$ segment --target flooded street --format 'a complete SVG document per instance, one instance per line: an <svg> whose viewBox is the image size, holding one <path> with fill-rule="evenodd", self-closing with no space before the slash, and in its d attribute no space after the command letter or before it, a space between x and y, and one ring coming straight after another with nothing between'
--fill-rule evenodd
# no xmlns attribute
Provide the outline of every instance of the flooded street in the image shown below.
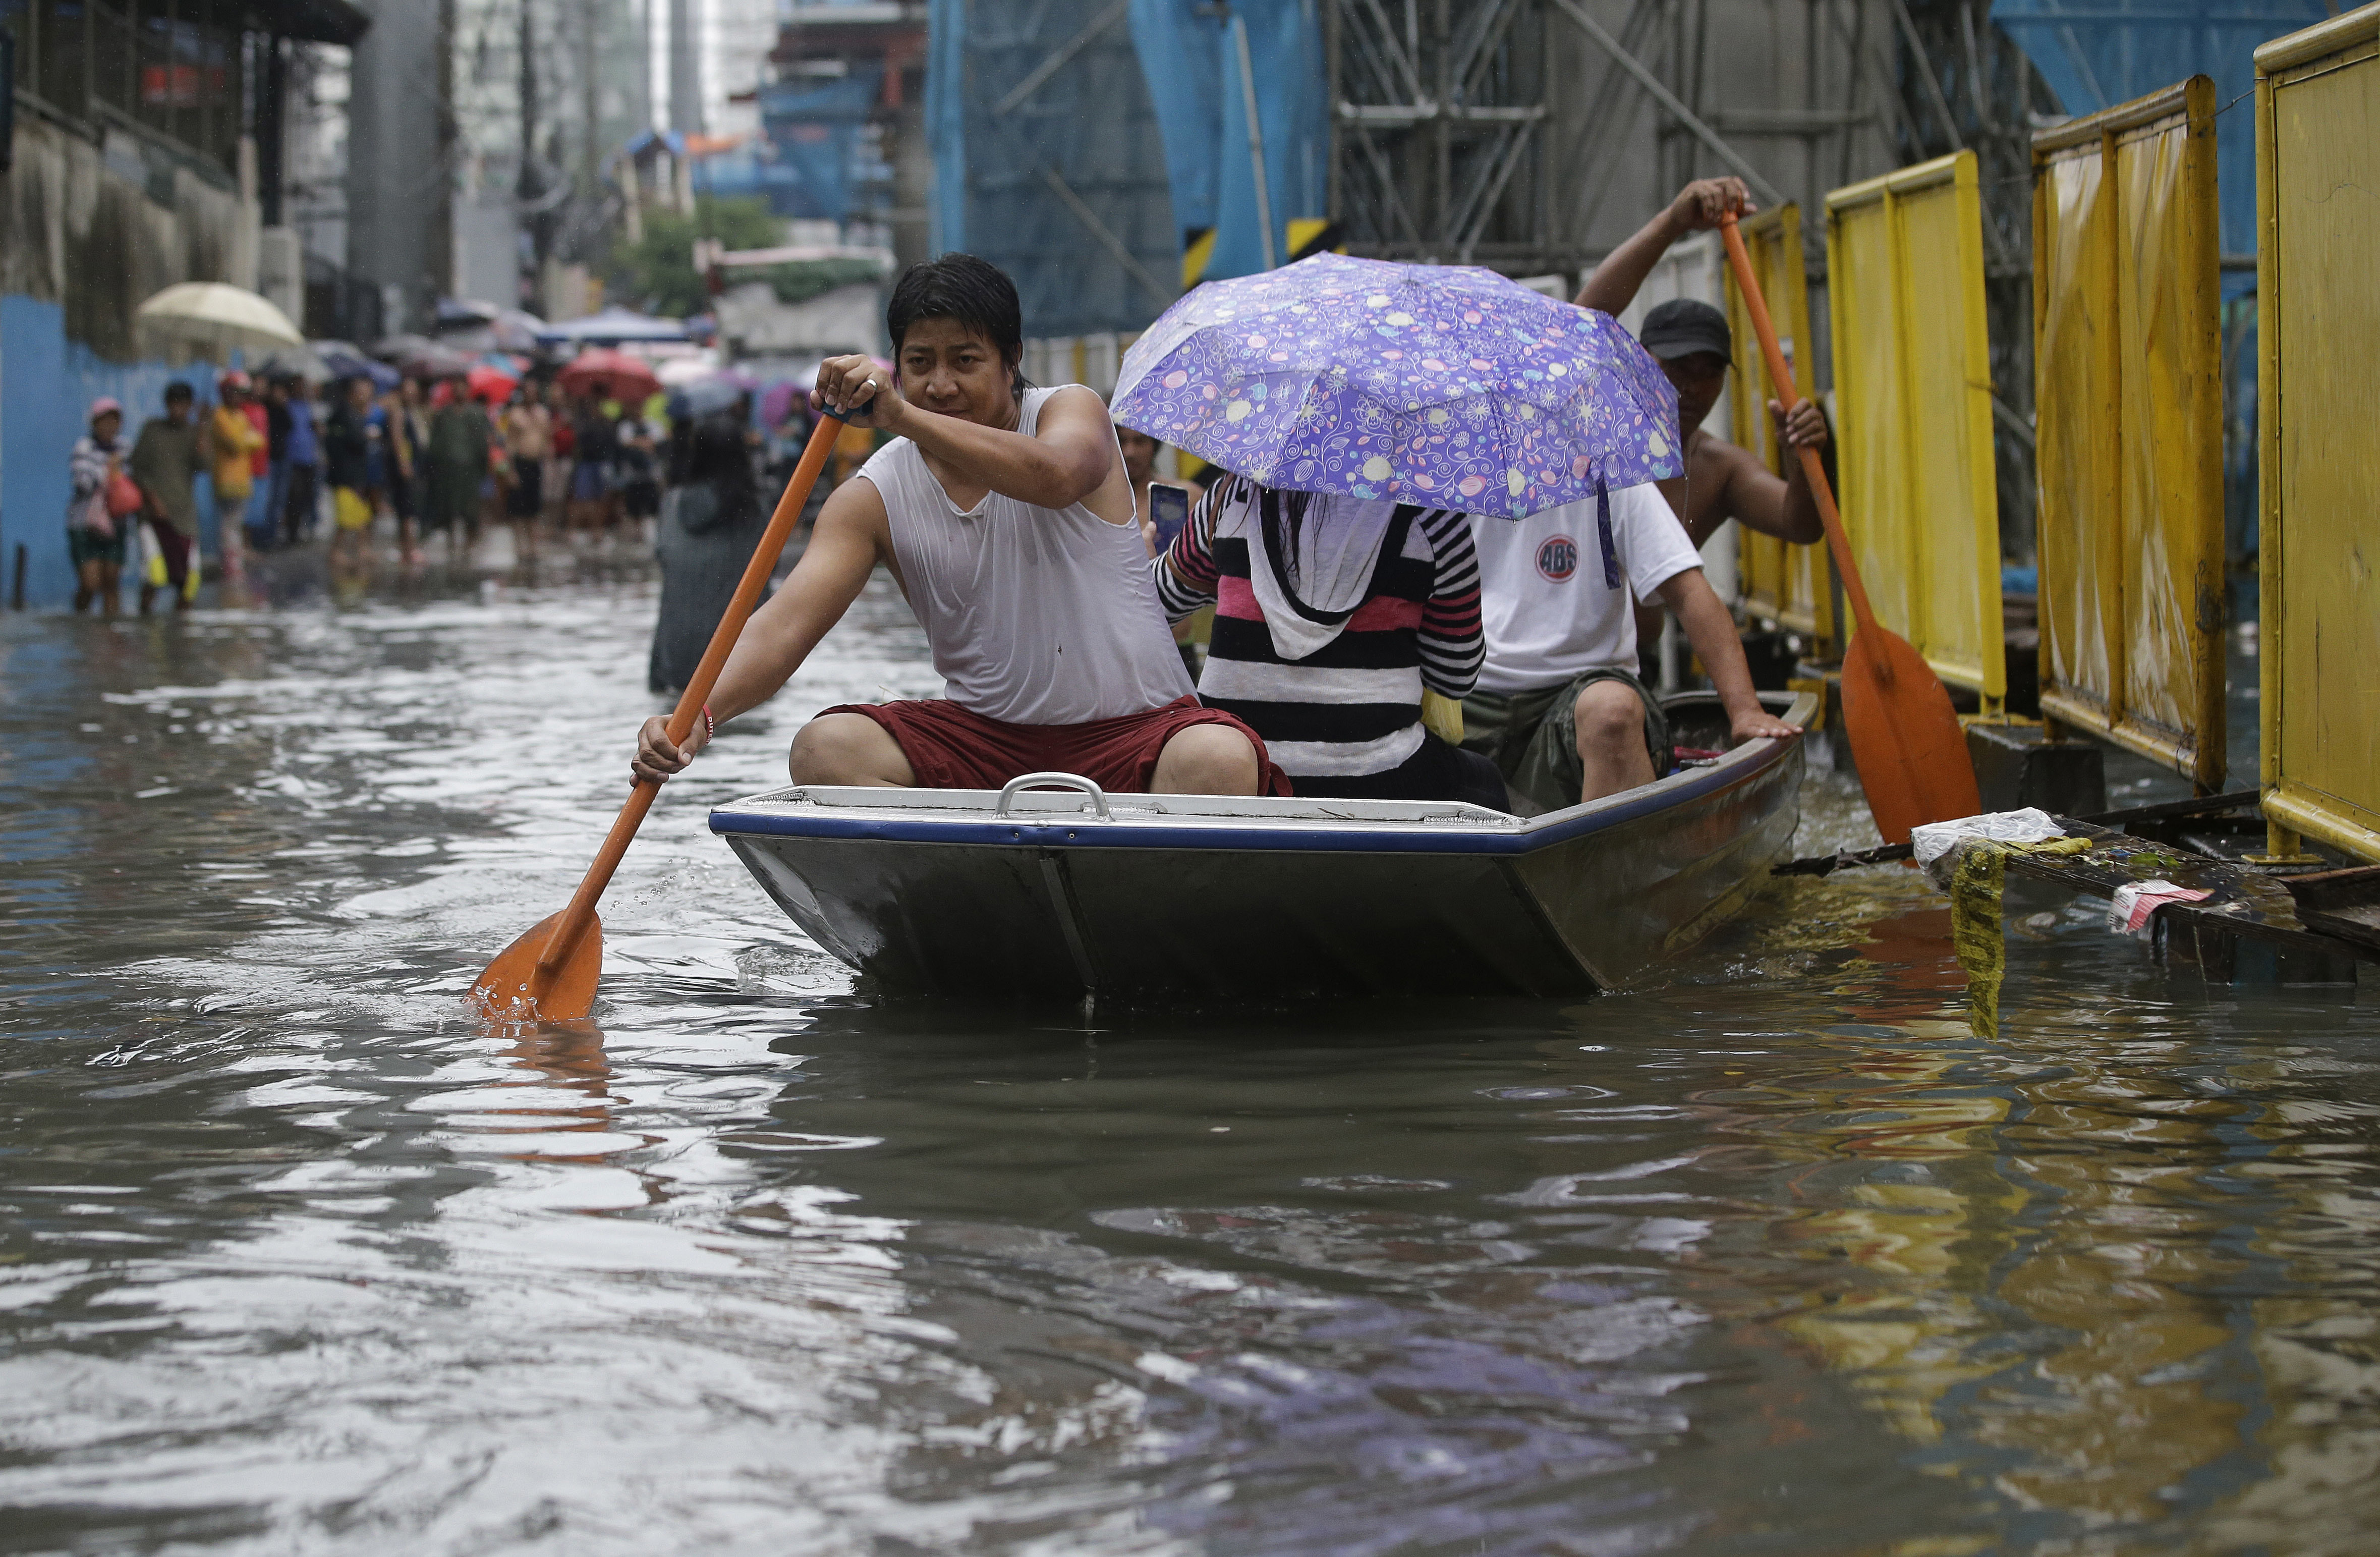
<svg viewBox="0 0 2380 1557"><path fill-rule="evenodd" d="M459 999L491 955L565 901L625 791L656 591L638 571L539 587L441 578L371 600L110 623L16 614L0 637L0 1552L1779 1554L2362 1553L2380 1517L2380 988L2224 990L2163 975L2084 905L2012 900L2000 1035L1974 1037L1942 897L1897 869L1778 882L1659 984L1592 1001L1132 1013L1025 1012L870 999L780 915L703 822L709 805L783 783L785 743L816 708L937 690L916 626L882 575L807 672L667 789L605 902L605 981L592 1025L492 1038ZM1864 842L1855 797L1815 766L1799 853Z"/></svg>

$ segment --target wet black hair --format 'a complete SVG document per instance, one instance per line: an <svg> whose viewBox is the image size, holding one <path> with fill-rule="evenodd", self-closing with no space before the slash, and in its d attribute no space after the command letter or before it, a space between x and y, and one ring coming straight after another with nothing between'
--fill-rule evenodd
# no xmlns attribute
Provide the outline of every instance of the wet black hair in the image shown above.
<svg viewBox="0 0 2380 1557"><path fill-rule="evenodd" d="M894 286L887 309L888 333L896 361L910 326L920 320L947 318L989 340L1011 370L1012 388L1020 395L1026 386L1022 371L1021 307L1014 281L997 267L973 255L953 250L934 260L914 263L904 272Z"/></svg>
<svg viewBox="0 0 2380 1557"><path fill-rule="evenodd" d="M177 398L195 402L195 393L192 385L188 382L176 380L168 383L164 391L163 399L169 404Z"/></svg>

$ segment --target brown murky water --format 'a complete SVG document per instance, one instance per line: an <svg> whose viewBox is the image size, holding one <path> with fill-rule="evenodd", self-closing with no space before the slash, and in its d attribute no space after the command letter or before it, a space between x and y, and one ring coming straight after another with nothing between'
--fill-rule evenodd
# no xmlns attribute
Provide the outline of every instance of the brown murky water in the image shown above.
<svg viewBox="0 0 2380 1557"><path fill-rule="evenodd" d="M15 616L0 635L0 1551L133 1552L1876 1553L2368 1552L2380 1521L2380 1012L2370 991L2216 990L2168 980L2083 910L2017 902L2000 1037L1973 1037L1940 899L1896 870L1780 884L1658 986L1591 1002L1082 1016L869 1002L773 910L702 823L706 804L775 784L797 718L828 702L930 689L913 626L886 587L768 715L742 722L662 803L607 902L607 981L594 1026L513 1042L467 1022L456 997L489 954L563 901L620 794L625 738L641 714L650 582L592 577L540 590L451 583L397 597L116 625ZM1805 845L1853 841L1856 806L1836 780L1813 780Z"/></svg>

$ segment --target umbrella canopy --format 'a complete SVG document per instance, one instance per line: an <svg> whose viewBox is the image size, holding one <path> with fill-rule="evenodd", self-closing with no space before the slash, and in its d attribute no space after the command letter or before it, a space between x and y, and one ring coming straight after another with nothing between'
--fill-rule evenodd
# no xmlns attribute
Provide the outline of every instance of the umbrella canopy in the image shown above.
<svg viewBox="0 0 2380 1557"><path fill-rule="evenodd" d="M223 283L184 283L169 286L147 298L135 311L136 328L152 350L179 345L220 359L234 349L255 351L304 345L303 335L277 307L259 294Z"/></svg>
<svg viewBox="0 0 2380 1557"><path fill-rule="evenodd" d="M328 367L310 346L302 344L276 348L249 363L249 371L260 380L293 376L310 383L325 383L333 376Z"/></svg>
<svg viewBox="0 0 2380 1557"><path fill-rule="evenodd" d="M656 377L664 387L681 387L702 382L715 376L719 371L716 354L706 348L688 356L674 358L659 362L655 368Z"/></svg>
<svg viewBox="0 0 2380 1557"><path fill-rule="evenodd" d="M621 307L611 307L588 317L540 326L535 332L538 343L549 346L588 343L615 346L626 342L682 341L687 337L684 326L677 321L652 318Z"/></svg>
<svg viewBox="0 0 2380 1557"><path fill-rule="evenodd" d="M1207 284L1176 302L1127 352L1112 403L1116 420L1266 485L1517 517L1619 487L1675 476L1682 468L1675 391L1652 358L1609 315L1559 302L1481 268L1397 264L1326 253L1272 272Z"/></svg>
<svg viewBox="0 0 2380 1557"><path fill-rule="evenodd" d="M614 349L595 347L584 351L560 372L558 381L567 393L638 404L661 388L658 380L650 365Z"/></svg>
<svg viewBox="0 0 2380 1557"><path fill-rule="evenodd" d="M533 353L539 349L539 334L547 328L546 322L535 314L517 309L507 309L500 311L490 326L494 344L499 349L517 353Z"/></svg>
<svg viewBox="0 0 2380 1557"><path fill-rule="evenodd" d="M437 343L426 341L396 359L401 372L410 377L436 380L463 376L468 373L475 364L475 359L465 353Z"/></svg>
<svg viewBox="0 0 2380 1557"><path fill-rule="evenodd" d="M423 350L433 348L435 344L427 337L417 334L400 333L382 337L370 347L370 354L375 358L401 368L406 359Z"/></svg>
<svg viewBox="0 0 2380 1557"><path fill-rule="evenodd" d="M327 370L329 377L341 380L360 377L370 380L378 391L396 389L403 376L395 370L373 359L350 343L333 339L311 342L314 353Z"/></svg>
<svg viewBox="0 0 2380 1557"><path fill-rule="evenodd" d="M483 363L470 368L466 376L467 386L473 396L493 404L507 399L520 383L517 376Z"/></svg>
<svg viewBox="0 0 2380 1557"><path fill-rule="evenodd" d="M759 405L759 417L763 426L777 427L785 422L792 414L797 402L807 407L807 395L809 385L793 381L781 381L769 385Z"/></svg>
<svg viewBox="0 0 2380 1557"><path fill-rule="evenodd" d="M667 404L668 413L674 420L697 419L733 407L748 391L745 386L725 376L714 376L672 394Z"/></svg>

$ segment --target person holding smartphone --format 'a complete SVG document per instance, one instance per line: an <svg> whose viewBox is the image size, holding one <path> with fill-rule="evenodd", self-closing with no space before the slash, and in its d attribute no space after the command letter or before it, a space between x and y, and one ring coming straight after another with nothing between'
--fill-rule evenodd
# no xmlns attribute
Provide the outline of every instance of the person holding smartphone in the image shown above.
<svg viewBox="0 0 2380 1557"><path fill-rule="evenodd" d="M1144 537L1152 558L1164 555L1185 527L1193 505L1205 495L1205 484L1194 480L1159 479L1155 468L1163 445L1153 437L1118 423L1116 432ZM1199 677L1211 642L1214 611L1207 605L1172 626L1177 650L1195 686Z"/></svg>

